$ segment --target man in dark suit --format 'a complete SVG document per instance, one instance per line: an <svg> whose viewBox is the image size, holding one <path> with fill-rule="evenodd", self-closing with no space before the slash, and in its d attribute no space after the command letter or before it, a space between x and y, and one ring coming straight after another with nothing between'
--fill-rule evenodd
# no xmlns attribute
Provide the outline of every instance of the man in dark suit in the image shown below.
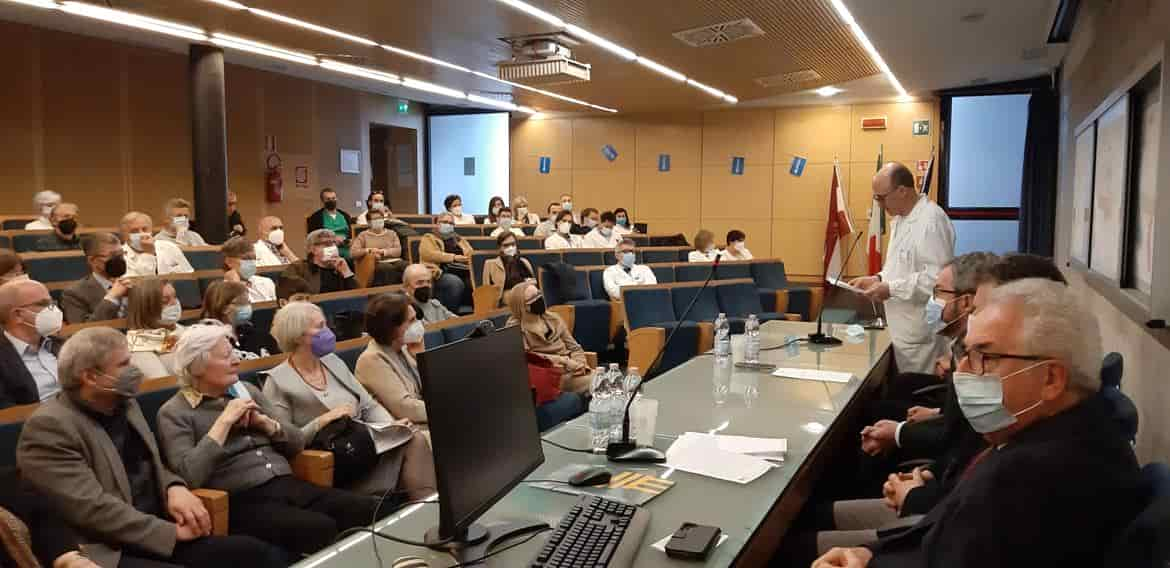
<svg viewBox="0 0 1170 568"><path fill-rule="evenodd" d="M0 285L0 323L4 327L0 337L0 408L38 402L59 391L57 356L60 346L55 336L62 328L63 316L53 303L47 288L39 282L31 280L19 280Z"/></svg>
<svg viewBox="0 0 1170 568"><path fill-rule="evenodd" d="M812 564L814 568L868 568L939 566L954 568L1033 566L1104 566L1112 539L1143 507L1139 469L1132 449L1110 417L1104 402L1098 395L1102 354L1098 322L1063 284L1044 279L1024 279L991 290L969 322L965 353L955 373L954 386L962 413L990 445L966 466L954 490L915 525L888 535L866 547L832 549Z"/></svg>
<svg viewBox="0 0 1170 568"><path fill-rule="evenodd" d="M63 291L61 301L66 322L73 323L109 320L121 317L131 283L122 277L126 274L127 267L120 239L111 233L93 233L82 240L82 246L91 270L90 275L74 283Z"/></svg>

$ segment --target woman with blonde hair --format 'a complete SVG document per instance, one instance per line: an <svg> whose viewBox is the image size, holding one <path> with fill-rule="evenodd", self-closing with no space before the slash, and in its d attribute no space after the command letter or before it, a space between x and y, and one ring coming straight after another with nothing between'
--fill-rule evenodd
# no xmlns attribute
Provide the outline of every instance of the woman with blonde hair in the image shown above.
<svg viewBox="0 0 1170 568"><path fill-rule="evenodd" d="M713 262L720 253L715 246L715 239L714 235L710 230L702 229L694 236L694 250L689 253L688 258L688 262Z"/></svg>
<svg viewBox="0 0 1170 568"><path fill-rule="evenodd" d="M127 295L126 321L127 325L127 339L131 354L131 362L142 371L147 379L174 375L174 348L186 328L178 323L182 316L182 307L177 298L176 290L170 282L151 277L136 282Z"/></svg>
<svg viewBox="0 0 1170 568"><path fill-rule="evenodd" d="M584 394L589 390L591 370L585 356L585 352L575 339L565 323L556 313L548 312L543 295L533 283L525 281L516 285L504 296L512 314L506 325L520 325L526 352L546 360L563 369L561 390Z"/></svg>
<svg viewBox="0 0 1170 568"><path fill-rule="evenodd" d="M515 222L519 224L530 224L535 225L540 224L541 220L539 214L530 210L527 196L520 195L512 198L512 207Z"/></svg>

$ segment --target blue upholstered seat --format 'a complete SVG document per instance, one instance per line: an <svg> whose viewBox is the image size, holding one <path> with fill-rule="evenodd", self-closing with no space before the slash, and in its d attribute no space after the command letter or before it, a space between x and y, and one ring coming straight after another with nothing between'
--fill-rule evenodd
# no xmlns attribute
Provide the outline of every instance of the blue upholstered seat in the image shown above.
<svg viewBox="0 0 1170 568"><path fill-rule="evenodd" d="M787 280L784 263L780 261L769 261L765 262L752 262L751 267L752 277L760 291L761 298L767 308L775 309L774 305L768 307L767 303L774 303L774 290L788 290L788 306L785 311L789 313L798 313L806 320L815 318L815 314L811 314L812 293L808 287L791 285Z"/></svg>
<svg viewBox="0 0 1170 568"><path fill-rule="evenodd" d="M739 264L722 264L717 268L715 278L719 280L740 279L746 278L748 279L752 278L751 264L741 263Z"/></svg>
<svg viewBox="0 0 1170 568"><path fill-rule="evenodd" d="M1164 568L1170 561L1170 466L1161 462L1154 462L1142 467L1142 484L1146 499L1143 509L1122 531L1116 538L1112 549L1107 555L1106 565L1111 567L1142 568Z"/></svg>
<svg viewBox="0 0 1170 568"><path fill-rule="evenodd" d="M432 349L440 346L445 343L445 337L442 330L430 330L425 332L424 337L424 345L426 349Z"/></svg>
<svg viewBox="0 0 1170 568"><path fill-rule="evenodd" d="M196 270L216 270L223 268L223 257L221 252L217 250L183 250L184 254L192 266Z"/></svg>
<svg viewBox="0 0 1170 568"><path fill-rule="evenodd" d="M191 279L189 280L175 280L171 281L176 293L177 298L184 309L191 309L200 308L202 301L202 293L200 289L199 281Z"/></svg>
<svg viewBox="0 0 1170 568"><path fill-rule="evenodd" d="M676 275L675 266L671 265L660 265L658 266L652 266L651 269L655 276L658 283L661 284L667 284L676 282Z"/></svg>
<svg viewBox="0 0 1170 568"><path fill-rule="evenodd" d="M677 250L673 249L664 250L658 249L642 249L642 262L646 264L679 262L679 258Z"/></svg>
<svg viewBox="0 0 1170 568"><path fill-rule="evenodd" d="M602 259L602 252L595 250L575 250L570 249L562 251L564 262L575 266L598 266L603 264Z"/></svg>
<svg viewBox="0 0 1170 568"><path fill-rule="evenodd" d="M27 257L23 259L25 269L30 278L44 283L74 281L86 277L90 271L84 256L79 251L76 256L55 257L47 258L33 258Z"/></svg>
<svg viewBox="0 0 1170 568"><path fill-rule="evenodd" d="M47 232L43 234L23 234L15 235L12 239L13 250L18 253L33 252L35 249L36 242L43 236L51 233Z"/></svg>
<svg viewBox="0 0 1170 568"><path fill-rule="evenodd" d="M713 263L691 263L679 265L675 267L676 282L702 282L706 280L708 276L712 271Z"/></svg>
<svg viewBox="0 0 1170 568"><path fill-rule="evenodd" d="M656 325L661 322L669 322L677 320L671 298L671 290L663 288L627 288L622 290L628 325L631 330Z"/></svg>
<svg viewBox="0 0 1170 568"><path fill-rule="evenodd" d="M686 321L714 321L721 311L715 287L710 286L703 291L686 317ZM696 286L672 288L671 298L674 311L674 320L681 320L687 307L700 291L701 287Z"/></svg>
<svg viewBox="0 0 1170 568"><path fill-rule="evenodd" d="M463 236L483 236L483 231L482 227L473 225L456 225L455 228L456 234Z"/></svg>

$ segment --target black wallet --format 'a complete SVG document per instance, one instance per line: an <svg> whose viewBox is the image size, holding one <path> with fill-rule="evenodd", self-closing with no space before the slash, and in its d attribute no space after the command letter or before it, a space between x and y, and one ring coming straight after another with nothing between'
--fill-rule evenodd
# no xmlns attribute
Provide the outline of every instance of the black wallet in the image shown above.
<svg viewBox="0 0 1170 568"><path fill-rule="evenodd" d="M716 546L721 534L721 529L717 527L687 523L683 523L679 529L672 535L665 548L667 555L672 558L698 560L704 560Z"/></svg>

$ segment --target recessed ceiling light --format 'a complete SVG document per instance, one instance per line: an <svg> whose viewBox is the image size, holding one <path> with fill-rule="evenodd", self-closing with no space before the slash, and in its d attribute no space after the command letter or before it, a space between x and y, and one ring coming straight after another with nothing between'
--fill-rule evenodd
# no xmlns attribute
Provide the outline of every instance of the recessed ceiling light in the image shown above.
<svg viewBox="0 0 1170 568"><path fill-rule="evenodd" d="M816 94L822 97L830 97L839 94L845 90L832 86L825 86L814 90Z"/></svg>
<svg viewBox="0 0 1170 568"><path fill-rule="evenodd" d="M829 0L841 19L850 29L854 36L868 53L879 70L886 75L887 79L899 95L904 97L908 94L874 46L848 9L841 0Z"/></svg>
<svg viewBox="0 0 1170 568"><path fill-rule="evenodd" d="M904 94L897 97L897 102L905 103L906 102L912 102L916 99L908 94Z"/></svg>

